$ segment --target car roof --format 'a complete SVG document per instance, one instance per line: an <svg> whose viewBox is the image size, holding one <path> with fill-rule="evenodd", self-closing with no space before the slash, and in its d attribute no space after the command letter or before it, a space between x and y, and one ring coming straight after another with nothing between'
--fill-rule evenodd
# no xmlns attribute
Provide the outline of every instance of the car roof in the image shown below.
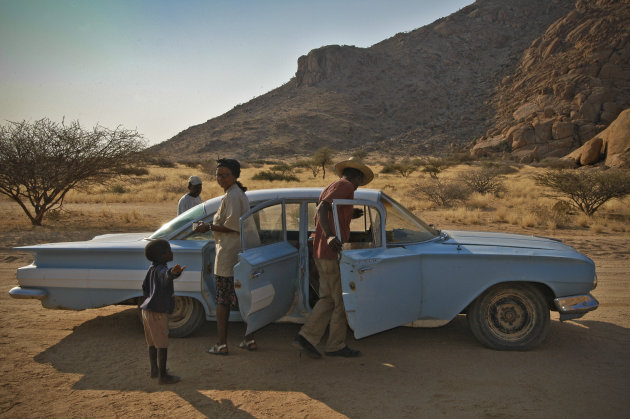
<svg viewBox="0 0 630 419"><path fill-rule="evenodd" d="M316 201L324 188L322 187L311 187L309 188L280 188L256 190L248 190L246 194L251 204L276 199L299 200L311 200ZM354 199L379 202L382 192L376 189L368 189L360 188L355 191ZM211 199L204 202L204 207L207 214L214 212L218 207L223 196L219 196Z"/></svg>

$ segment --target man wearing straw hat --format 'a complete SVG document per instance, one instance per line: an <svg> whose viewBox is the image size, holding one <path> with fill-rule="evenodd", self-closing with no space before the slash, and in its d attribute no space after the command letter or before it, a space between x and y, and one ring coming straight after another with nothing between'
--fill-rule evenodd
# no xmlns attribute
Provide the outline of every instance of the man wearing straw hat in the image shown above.
<svg viewBox="0 0 630 419"><path fill-rule="evenodd" d="M332 203L334 199L353 199L355 190L360 186L368 184L374 177L373 171L359 160L352 158L335 165L335 172L340 178L329 185L323 190L319 198L315 219L316 227L313 245L313 256L320 276L319 298L310 315L294 340L293 345L299 349L304 350L308 356L318 359L322 356L315 346L319 343L328 326L329 332L325 352L327 356L358 357L361 351L350 349L346 344L346 317L342 296L340 271L338 256L343 244L335 235L332 211ZM351 206L338 206L338 212L341 241L349 241L351 219L362 216L362 211Z"/></svg>

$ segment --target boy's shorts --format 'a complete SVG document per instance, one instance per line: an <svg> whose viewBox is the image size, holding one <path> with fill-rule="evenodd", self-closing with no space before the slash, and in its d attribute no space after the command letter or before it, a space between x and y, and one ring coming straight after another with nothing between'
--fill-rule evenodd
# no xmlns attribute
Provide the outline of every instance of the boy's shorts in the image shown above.
<svg viewBox="0 0 630 419"><path fill-rule="evenodd" d="M239 310L238 301L235 292L234 285L234 281L233 277L226 277L215 275L215 284L217 305L229 306L231 310Z"/></svg>
<svg viewBox="0 0 630 419"><path fill-rule="evenodd" d="M156 312L142 309L142 318L147 346L154 346L157 348L168 348L168 335L169 331L168 326L168 314Z"/></svg>

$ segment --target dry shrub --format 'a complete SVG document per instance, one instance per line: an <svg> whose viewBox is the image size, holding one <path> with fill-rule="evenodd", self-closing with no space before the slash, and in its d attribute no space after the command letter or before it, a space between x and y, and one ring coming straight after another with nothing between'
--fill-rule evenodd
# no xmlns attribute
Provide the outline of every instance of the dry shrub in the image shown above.
<svg viewBox="0 0 630 419"><path fill-rule="evenodd" d="M575 224L580 227L587 228L589 227L592 221L590 217L585 214L579 214L575 219Z"/></svg>
<svg viewBox="0 0 630 419"><path fill-rule="evenodd" d="M135 210L132 210L134 211L124 213L122 214L122 218L125 223L133 223L137 222L140 218L140 214Z"/></svg>
<svg viewBox="0 0 630 419"><path fill-rule="evenodd" d="M463 181L472 191L483 194L492 194L497 195L505 191L504 181L504 177L497 168L489 167L491 168L479 168L467 171L463 176Z"/></svg>
<svg viewBox="0 0 630 419"><path fill-rule="evenodd" d="M539 226L540 220L536 214L532 213L527 213L521 216L519 224L522 227L527 228L531 228Z"/></svg>
<svg viewBox="0 0 630 419"><path fill-rule="evenodd" d="M494 214L495 219L500 222L506 222L507 220L508 213L508 209L505 207L498 207Z"/></svg>
<svg viewBox="0 0 630 419"><path fill-rule="evenodd" d="M607 227L606 223L602 223L601 221L595 221L591 226L590 228L592 232L599 234L604 232L606 227Z"/></svg>
<svg viewBox="0 0 630 419"><path fill-rule="evenodd" d="M615 223L611 225L611 230L614 232L626 232L630 231L630 226L626 223Z"/></svg>
<svg viewBox="0 0 630 419"><path fill-rule="evenodd" d="M120 183L119 183L111 185L107 188L108 192L116 194L121 194L128 193L129 189L124 185Z"/></svg>
<svg viewBox="0 0 630 419"><path fill-rule="evenodd" d="M469 198L466 202L467 207L471 208L484 209L490 208L492 205L492 196L486 194L475 192Z"/></svg>
<svg viewBox="0 0 630 419"><path fill-rule="evenodd" d="M537 218L540 225L545 225L551 229L555 229L565 227L570 224L570 216L564 203L561 201L549 206L543 202L536 205L531 209L531 213Z"/></svg>
<svg viewBox="0 0 630 419"><path fill-rule="evenodd" d="M462 203L466 201L471 192L462 182L447 180L441 180L437 178L431 178L431 179L416 185L416 192L425 197L435 205L441 207L450 207L457 203Z"/></svg>
<svg viewBox="0 0 630 419"><path fill-rule="evenodd" d="M168 177L164 174L156 174L149 176L147 179L148 182L162 182L166 180L167 178ZM184 178L187 179L187 177Z"/></svg>
<svg viewBox="0 0 630 419"><path fill-rule="evenodd" d="M450 221L467 225L478 224L482 224L482 212L476 208L472 210L465 207L458 207L458 208L446 210L445 213L445 218Z"/></svg>
<svg viewBox="0 0 630 419"><path fill-rule="evenodd" d="M512 225L518 225L520 222L520 214L519 214L516 212L509 212L506 218L507 222L511 224Z"/></svg>

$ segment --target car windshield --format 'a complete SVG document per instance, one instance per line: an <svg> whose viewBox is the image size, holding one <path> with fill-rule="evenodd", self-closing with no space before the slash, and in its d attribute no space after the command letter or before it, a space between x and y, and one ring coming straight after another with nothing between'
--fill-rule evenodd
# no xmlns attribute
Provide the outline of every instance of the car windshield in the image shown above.
<svg viewBox="0 0 630 419"><path fill-rule="evenodd" d="M148 239L166 238L170 238L175 232L180 230L185 225L191 226L193 222L198 220L205 215L204 204L200 204L179 215L175 218L161 226L158 230L151 235Z"/></svg>
<svg viewBox="0 0 630 419"><path fill-rule="evenodd" d="M393 244L393 245L415 243L426 241L439 236L439 232L434 229L413 214L396 201L383 193L382 200L387 212L386 219L386 239L388 245Z"/></svg>

